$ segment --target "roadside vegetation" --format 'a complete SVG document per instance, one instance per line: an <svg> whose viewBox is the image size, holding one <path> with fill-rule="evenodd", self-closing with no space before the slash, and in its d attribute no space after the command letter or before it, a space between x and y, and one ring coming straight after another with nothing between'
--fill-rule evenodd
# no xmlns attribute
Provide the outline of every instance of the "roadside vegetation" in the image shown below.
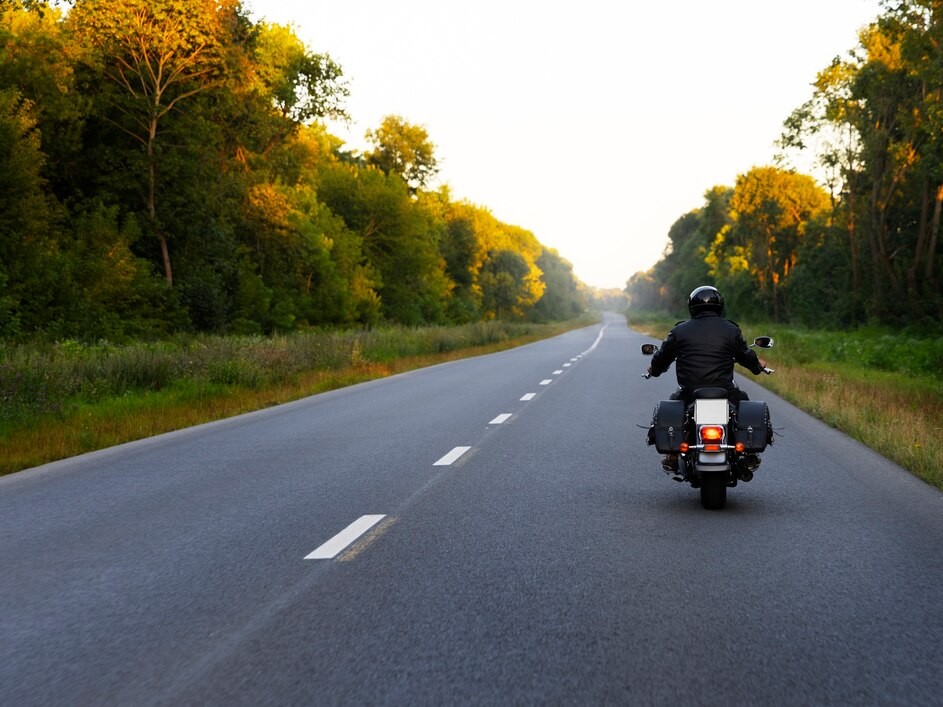
<svg viewBox="0 0 943 707"><path fill-rule="evenodd" d="M784 325L740 323L747 339L768 334L775 338L775 348L764 355L776 371L775 375L751 379L820 419L860 441L933 485L943 489L943 338L878 328L863 328L852 331L819 331ZM661 340L677 320L665 316L629 314L630 326Z"/></svg>
<svg viewBox="0 0 943 707"><path fill-rule="evenodd" d="M939 110L943 72L943 16L936 1L881 2L880 14L859 32L857 45L838 55L811 79L809 99L785 117L774 164L747 166L731 184L705 185L703 204L680 216L670 228L663 257L647 271L633 274L626 288L631 312L659 312L662 320L631 316L638 326L661 338L685 307L687 296L696 286L712 284L723 293L729 315L740 322L772 322L744 331L774 335L779 345L769 356L778 374L761 379L762 384L943 489L943 222L943 111ZM799 173L799 164L813 174Z"/></svg>
<svg viewBox="0 0 943 707"><path fill-rule="evenodd" d="M294 400L308 395L449 360L506 349L593 323L597 318L589 315L563 323L543 324L491 321L452 327L393 327L353 331L299 332L284 336L188 336L158 343L86 344L70 340L54 344L28 345L0 344L0 475L101 448Z"/></svg>
<svg viewBox="0 0 943 707"><path fill-rule="evenodd" d="M460 199L440 180L434 142L424 127L391 113L365 135L369 148L355 151L330 132L331 120L346 119L350 87L339 62L305 45L292 28L255 19L241 0L208 3L195 0L11 0L0 6L0 473L270 405L343 385L453 358L517 345L574 327L594 296L565 259L523 226L502 222L487 206Z"/></svg>
<svg viewBox="0 0 943 707"><path fill-rule="evenodd" d="M338 63L304 45L291 28L254 20L240 1L160 0L6 0L0 3L0 340L24 342L37 338L127 342L168 338L184 333L252 335L323 329L371 328L380 325L461 325L494 319L549 322L576 318L588 306L589 290L573 273L571 264L523 226L504 223L485 206L458 199L439 178L434 142L423 127L391 114L365 136L371 147L362 152L349 148L327 128L331 120L345 118L349 86Z"/></svg>

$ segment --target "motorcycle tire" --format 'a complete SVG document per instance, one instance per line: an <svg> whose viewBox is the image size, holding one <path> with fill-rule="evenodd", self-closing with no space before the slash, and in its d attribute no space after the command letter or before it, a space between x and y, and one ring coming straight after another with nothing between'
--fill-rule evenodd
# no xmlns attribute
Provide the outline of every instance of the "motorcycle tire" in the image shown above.
<svg viewBox="0 0 943 707"><path fill-rule="evenodd" d="M725 478L719 474L711 474L702 479L700 488L701 500L703 508L710 510L720 510L725 506L726 500L726 491L727 487Z"/></svg>

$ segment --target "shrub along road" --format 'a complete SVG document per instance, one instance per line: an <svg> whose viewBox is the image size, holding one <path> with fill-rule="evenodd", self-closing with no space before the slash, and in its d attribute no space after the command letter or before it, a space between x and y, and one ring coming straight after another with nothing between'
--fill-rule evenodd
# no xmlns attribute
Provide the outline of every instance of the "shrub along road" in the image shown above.
<svg viewBox="0 0 943 707"><path fill-rule="evenodd" d="M502 353L439 365L0 478L0 622L0 704L464 703L935 703L943 687L937 659L943 648L943 495L866 448L745 381L751 397L765 396L782 436L766 454L755 481L730 490L725 511L704 511L696 492L665 477L636 424L647 424L654 402L672 391L670 376L644 382L641 337L612 316L600 324Z"/></svg>

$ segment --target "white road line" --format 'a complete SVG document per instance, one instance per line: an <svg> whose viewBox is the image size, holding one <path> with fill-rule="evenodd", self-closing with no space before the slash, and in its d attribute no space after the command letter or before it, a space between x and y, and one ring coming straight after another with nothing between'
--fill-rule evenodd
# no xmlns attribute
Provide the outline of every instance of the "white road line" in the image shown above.
<svg viewBox="0 0 943 707"><path fill-rule="evenodd" d="M558 369L554 371L553 370L553 375L559 375L563 373L564 372L562 369Z"/></svg>
<svg viewBox="0 0 943 707"><path fill-rule="evenodd" d="M602 339L604 335L605 331L609 325L607 324L602 327L596 339L590 348L578 355L581 357L593 351L598 345Z"/></svg>
<svg viewBox="0 0 943 707"><path fill-rule="evenodd" d="M579 359L576 357L570 359L571 362L577 362Z"/></svg>
<svg viewBox="0 0 943 707"><path fill-rule="evenodd" d="M489 424L501 424L508 420L512 415L511 413L504 413L499 415L492 420L491 420Z"/></svg>
<svg viewBox="0 0 943 707"><path fill-rule="evenodd" d="M564 368L572 366L572 364L570 363L564 363L563 366Z"/></svg>
<svg viewBox="0 0 943 707"><path fill-rule="evenodd" d="M528 393L526 394L519 399L522 401L529 401L533 399L536 395L536 393Z"/></svg>
<svg viewBox="0 0 943 707"><path fill-rule="evenodd" d="M342 531L308 555L303 559L332 559L386 516L382 515L364 515L352 523Z"/></svg>
<svg viewBox="0 0 943 707"><path fill-rule="evenodd" d="M456 447L447 454L433 464L435 466L447 466L452 464L460 458L464 454L472 448L469 446L461 446Z"/></svg>
<svg viewBox="0 0 943 707"><path fill-rule="evenodd" d="M542 386L545 386L551 384L553 380L549 379L545 379L540 382L541 387Z"/></svg>

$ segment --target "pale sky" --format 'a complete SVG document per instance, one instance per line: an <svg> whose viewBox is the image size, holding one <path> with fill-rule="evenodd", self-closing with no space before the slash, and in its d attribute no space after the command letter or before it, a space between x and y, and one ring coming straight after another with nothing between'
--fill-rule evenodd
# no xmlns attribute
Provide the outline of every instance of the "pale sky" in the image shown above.
<svg viewBox="0 0 943 707"><path fill-rule="evenodd" d="M343 69L352 94L346 105L352 120L348 128L331 123L331 132L345 140L349 149L366 150L363 134L392 113L427 129L441 168L438 182L449 185L453 198L486 207L501 221L523 227L574 265L574 273L589 286L622 288L633 273L650 268L662 255L670 226L684 214L703 205L703 194L714 185L733 185L738 174L772 162L784 119L811 96L816 73L857 44L857 31L880 13L879 0L691 0L632 2L613 0L476 0L459 4L436 0L246 0L255 19L290 25L311 51L329 54Z"/></svg>

